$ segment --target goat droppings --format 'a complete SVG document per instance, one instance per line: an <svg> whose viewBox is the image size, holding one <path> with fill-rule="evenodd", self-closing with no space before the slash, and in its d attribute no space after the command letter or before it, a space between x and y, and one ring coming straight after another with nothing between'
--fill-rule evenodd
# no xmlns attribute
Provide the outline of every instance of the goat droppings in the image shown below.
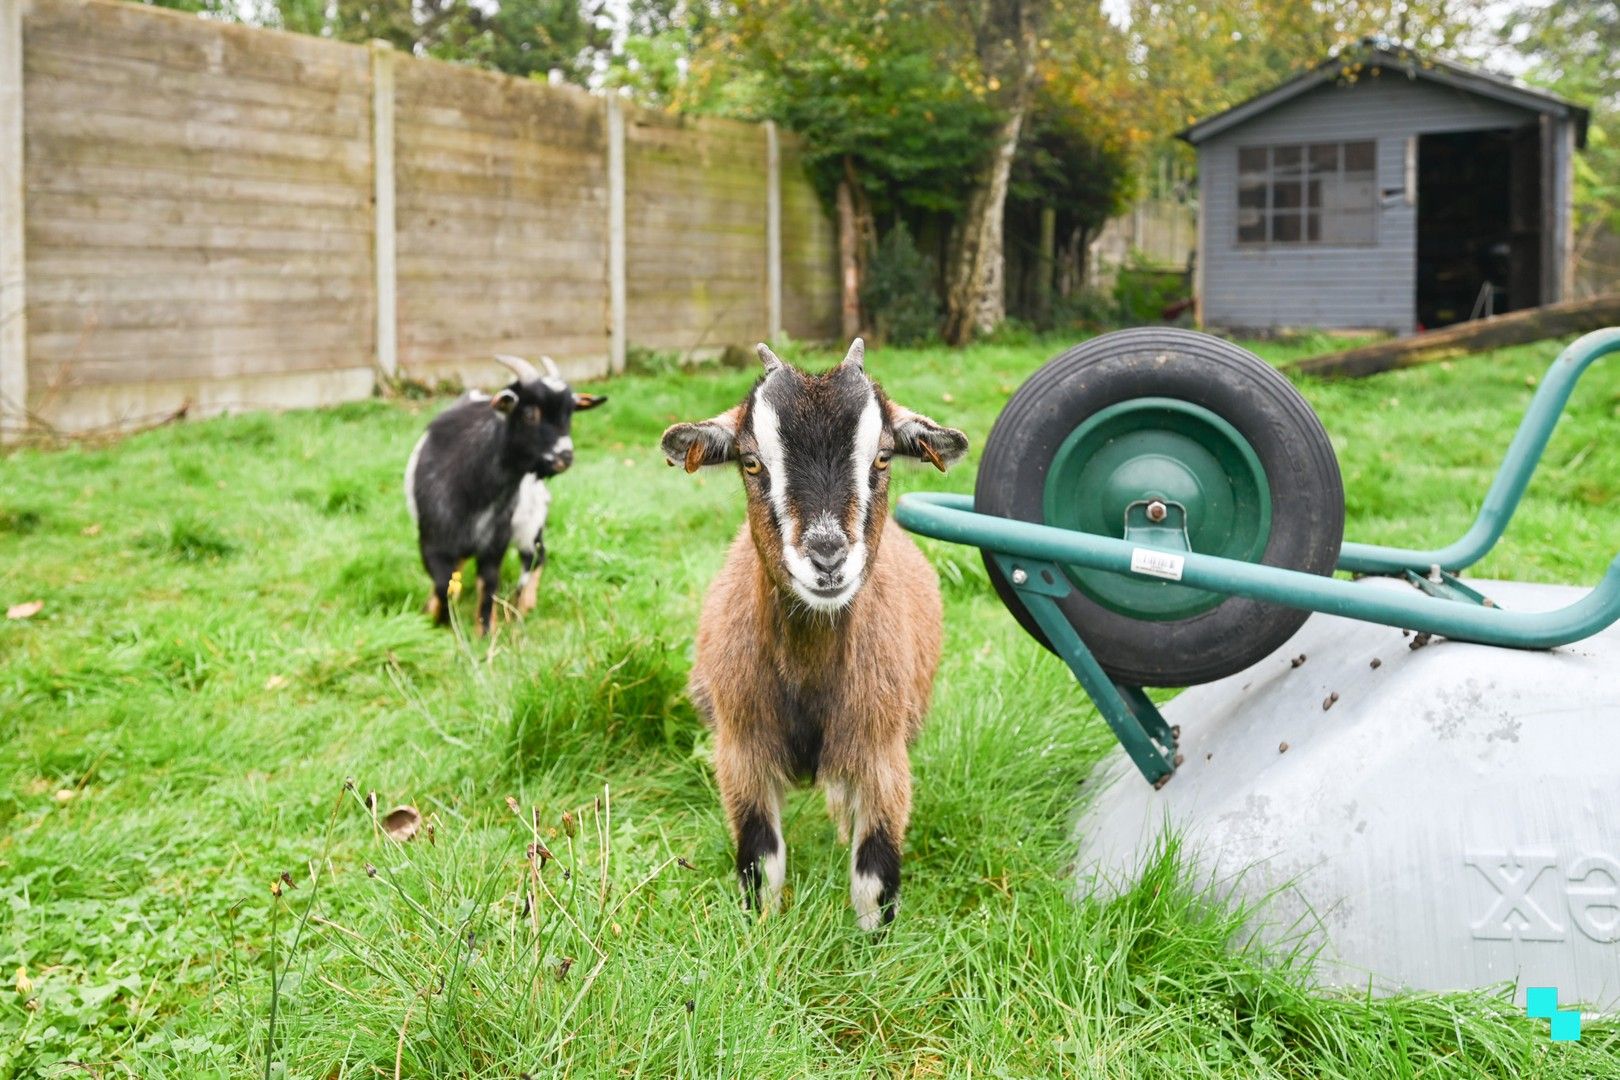
<svg viewBox="0 0 1620 1080"><path fill-rule="evenodd" d="M1288 742L1284 741L1279 743L1278 750L1279 754L1286 753L1290 747Z"/></svg>
<svg viewBox="0 0 1620 1080"><path fill-rule="evenodd" d="M1323 702L1322 707L1324 711L1328 711L1339 698L1338 692L1332 692Z"/></svg>

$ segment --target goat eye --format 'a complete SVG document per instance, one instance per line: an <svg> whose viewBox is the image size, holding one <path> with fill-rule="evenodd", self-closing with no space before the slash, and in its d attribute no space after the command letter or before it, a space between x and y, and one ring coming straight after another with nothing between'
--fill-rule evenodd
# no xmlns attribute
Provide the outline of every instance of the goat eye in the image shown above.
<svg viewBox="0 0 1620 1080"><path fill-rule="evenodd" d="M756 475L760 473L763 467L761 462L757 455L751 454L746 454L741 457L741 464L744 471L750 475Z"/></svg>
<svg viewBox="0 0 1620 1080"><path fill-rule="evenodd" d="M893 455L892 451L888 450L880 450L873 464L873 468L880 470L885 470L889 468L890 462Z"/></svg>

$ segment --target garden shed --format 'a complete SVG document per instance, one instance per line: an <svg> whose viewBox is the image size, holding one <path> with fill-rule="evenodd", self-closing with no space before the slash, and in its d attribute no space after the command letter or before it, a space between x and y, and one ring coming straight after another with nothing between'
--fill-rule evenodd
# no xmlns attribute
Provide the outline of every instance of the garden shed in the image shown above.
<svg viewBox="0 0 1620 1080"><path fill-rule="evenodd" d="M1588 110L1561 97L1470 67L1372 41L1178 133L1198 150L1200 202L1196 292L1203 326L1265 333L1290 328L1380 329L1404 334L1489 314L1536 306L1566 297L1570 282L1572 155L1585 144Z"/></svg>

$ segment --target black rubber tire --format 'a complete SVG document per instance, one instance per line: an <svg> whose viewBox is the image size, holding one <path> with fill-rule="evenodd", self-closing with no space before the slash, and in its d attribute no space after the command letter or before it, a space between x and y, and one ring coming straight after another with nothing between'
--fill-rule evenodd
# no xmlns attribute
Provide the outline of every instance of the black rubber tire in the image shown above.
<svg viewBox="0 0 1620 1080"><path fill-rule="evenodd" d="M1142 397L1166 397L1188 401L1213 411L1246 438L1265 469L1272 509L1271 531L1260 563L1323 575L1333 572L1343 537L1344 499L1339 467L1329 439L1318 418L1294 387L1270 365L1227 341L1193 331L1169 328L1140 328L1107 334L1076 346L1045 364L1011 396L986 441L976 481L975 508L980 512L1041 523L1044 489L1053 457L1068 435L1092 414L1116 403ZM1145 686L1183 686L1212 681L1245 669L1285 643L1310 615L1304 611L1232 596L1199 615L1172 621L1142 620L1110 611L1075 589L1058 604L1108 674L1123 683ZM996 592L1023 627L1047 648L1051 646L988 554L984 560Z"/></svg>

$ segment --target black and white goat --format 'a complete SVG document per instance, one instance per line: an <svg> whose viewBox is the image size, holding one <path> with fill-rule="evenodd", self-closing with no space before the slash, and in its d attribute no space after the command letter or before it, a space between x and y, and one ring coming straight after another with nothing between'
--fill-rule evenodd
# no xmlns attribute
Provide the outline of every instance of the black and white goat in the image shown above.
<svg viewBox="0 0 1620 1080"><path fill-rule="evenodd" d="M887 517L889 462L896 454L926 460L942 470L966 453L966 436L890 401L864 371L864 345L856 338L842 364L820 377L799 372L759 345L765 372L741 404L707 421L672 425L661 438L664 455L688 470L735 461L747 498L747 517L703 603L689 692L714 732L715 772L737 847L737 871L750 902L773 904L786 876L781 811L784 785L806 779L823 787L842 840L852 826L851 897L860 927L871 930L893 918L898 898L901 846L912 802L908 747L927 711L941 647L941 602L936 574L913 541Z"/></svg>
<svg viewBox="0 0 1620 1080"><path fill-rule="evenodd" d="M542 357L543 373L521 357L496 356L517 378L492 397L473 390L437 416L413 449L405 468L404 484L407 506L418 529L420 555L434 587L428 605L429 614L441 623L449 620L451 580L465 560L476 557L479 592L478 617L481 631L489 632L504 553L515 538L522 563L517 609L523 613L534 607L540 571L545 561L543 533L551 497L544 481L566 470L573 462L572 414L601 405L607 397L573 392L548 356Z"/></svg>

